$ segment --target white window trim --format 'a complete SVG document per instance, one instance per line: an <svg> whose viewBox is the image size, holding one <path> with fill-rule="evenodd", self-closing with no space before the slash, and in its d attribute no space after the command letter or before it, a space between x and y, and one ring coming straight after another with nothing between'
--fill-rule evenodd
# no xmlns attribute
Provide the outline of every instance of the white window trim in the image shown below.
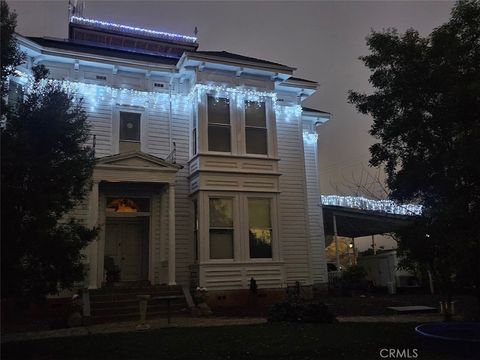
<svg viewBox="0 0 480 360"><path fill-rule="evenodd" d="M265 111L265 115L266 127L254 127L246 125L246 117L245 104L246 100L242 101L240 113L241 113L240 120L242 137L241 141L242 145L242 155L247 157L266 158L272 158L273 147L270 134L272 134L271 120L270 116L271 112L269 110L271 106L271 102L269 98L264 100ZM251 128L266 129L267 135L266 133L267 149L267 154L261 154L247 153L247 147L246 142L247 138L246 133L247 127Z"/></svg>
<svg viewBox="0 0 480 360"><path fill-rule="evenodd" d="M145 117L146 110L142 107L137 107L122 105L116 105L113 110L112 123L112 154L119 154L120 134L120 112L127 112L136 113L140 114L140 148L142 152L147 152L147 146L146 142L147 138L146 134L147 134L146 124Z"/></svg>
<svg viewBox="0 0 480 360"><path fill-rule="evenodd" d="M205 195L205 206L207 210L205 213L206 215L204 220L205 222L206 237L205 238L206 240L204 244L205 251L204 256L204 261L211 263L227 263L231 264L239 261L241 256L240 251L240 234L239 213L240 215L239 207L240 203L239 202L238 195L234 193L214 193L212 192ZM210 215L209 206L211 198L216 198L231 199L233 202L233 212L232 216L233 224L233 259L210 259Z"/></svg>
<svg viewBox="0 0 480 360"><path fill-rule="evenodd" d="M244 193L243 196L244 215L245 219L244 234L245 239L244 243L245 261L251 263L268 263L278 261L280 261L280 248L279 243L278 220L277 194L252 193ZM270 217L272 233L272 258L250 258L249 224L248 203L248 198L266 199L270 199Z"/></svg>
<svg viewBox="0 0 480 360"><path fill-rule="evenodd" d="M270 263L278 263L282 261L278 221L278 195L270 193L234 192L226 192L202 191L198 196L198 209L200 218L199 225L199 234L198 238L199 244L199 264L241 264ZM224 198L233 199L233 223L234 235L233 239L234 259L210 259L210 225L209 202L210 198ZM248 199L250 198L270 199L271 208L270 209L272 232L272 258L250 258L249 253L249 242Z"/></svg>
<svg viewBox="0 0 480 360"><path fill-rule="evenodd" d="M236 101L235 97L228 94L224 96L219 96L219 98L224 98L229 100L230 120L230 152L212 151L209 150L208 130L209 126L208 117L208 96L216 96L215 92L209 91L202 96L203 110L204 115L203 119L205 126L205 128L203 132L204 146L202 147L206 153L212 154L225 155L227 154L234 155L238 153L238 145L236 121ZM198 129L198 123L197 126Z"/></svg>

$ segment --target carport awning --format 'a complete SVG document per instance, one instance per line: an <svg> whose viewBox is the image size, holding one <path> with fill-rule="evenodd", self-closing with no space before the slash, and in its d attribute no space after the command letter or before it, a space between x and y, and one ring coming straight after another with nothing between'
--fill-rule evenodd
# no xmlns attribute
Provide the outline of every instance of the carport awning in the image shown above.
<svg viewBox="0 0 480 360"><path fill-rule="evenodd" d="M323 205L323 215L325 231L325 235L334 235L333 216L336 218L337 236L354 238L378 234L383 234L393 232L403 227L413 223L416 217L407 215L397 215L376 211L368 210L364 210L347 207L328 205Z"/></svg>

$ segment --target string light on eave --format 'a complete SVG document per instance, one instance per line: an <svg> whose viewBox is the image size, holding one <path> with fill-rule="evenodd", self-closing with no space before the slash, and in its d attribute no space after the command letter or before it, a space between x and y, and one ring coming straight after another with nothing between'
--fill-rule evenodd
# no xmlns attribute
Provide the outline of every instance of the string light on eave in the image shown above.
<svg viewBox="0 0 480 360"><path fill-rule="evenodd" d="M321 195L321 201L323 205L340 206L353 208L362 210L377 211L391 214L402 215L421 215L423 208L421 205L413 204L399 204L391 200L375 200L362 197L350 196L328 195Z"/></svg>
<svg viewBox="0 0 480 360"><path fill-rule="evenodd" d="M80 98L84 98L88 111L95 112L100 104L108 104L113 105L117 104L133 106L148 107L162 111L169 111L169 106L171 102L174 107L187 107L195 98L200 102L203 94L210 93L218 98L227 97L225 98L236 97L238 103L242 105L244 101L263 102L270 98L277 116L284 118L288 121L292 118L297 118L302 114L302 109L300 105L277 105L277 96L275 92L261 91L249 88L241 87L228 87L224 85L214 84L196 84L188 94L173 94L113 87L106 85L77 82L67 80L45 79L40 82L40 87L44 87L48 84L54 84L58 85L68 93L73 95L77 102ZM32 76L23 72L17 71L17 76L21 79L24 84L24 89L27 93L33 90L34 81Z"/></svg>
<svg viewBox="0 0 480 360"><path fill-rule="evenodd" d="M305 144L312 145L317 144L318 136L318 134L306 131L303 131L303 139Z"/></svg>

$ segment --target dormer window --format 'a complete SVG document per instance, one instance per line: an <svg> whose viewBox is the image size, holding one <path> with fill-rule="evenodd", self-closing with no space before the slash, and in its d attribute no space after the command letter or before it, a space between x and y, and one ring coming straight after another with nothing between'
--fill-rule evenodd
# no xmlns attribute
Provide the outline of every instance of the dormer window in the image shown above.
<svg viewBox="0 0 480 360"><path fill-rule="evenodd" d="M208 118L208 151L225 152L231 152L231 133L230 110L230 101L226 98L219 98L209 95L208 98L207 114Z"/></svg>
<svg viewBox="0 0 480 360"><path fill-rule="evenodd" d="M268 155L267 130L267 124L265 102L249 101L245 101L245 131L246 153L251 154Z"/></svg>

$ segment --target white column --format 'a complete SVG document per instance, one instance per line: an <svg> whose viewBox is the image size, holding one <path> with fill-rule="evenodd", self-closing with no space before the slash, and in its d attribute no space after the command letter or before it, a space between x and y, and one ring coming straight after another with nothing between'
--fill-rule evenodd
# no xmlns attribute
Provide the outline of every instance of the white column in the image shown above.
<svg viewBox="0 0 480 360"><path fill-rule="evenodd" d="M98 273L99 269L98 258L98 239L94 239L87 247L87 251L89 263L89 272L88 276L89 282L88 287L92 289L97 288L101 286L101 279L99 283L100 276ZM97 226L98 222L99 194L99 183L94 181L91 191L89 195L89 213L88 226L91 228ZM103 270L102 272L102 278L103 276Z"/></svg>
<svg viewBox="0 0 480 360"><path fill-rule="evenodd" d="M175 276L175 258L176 254L175 248L176 244L175 239L175 184L170 184L168 189L169 197L169 220L168 231L169 235L168 258L168 285L176 285Z"/></svg>

